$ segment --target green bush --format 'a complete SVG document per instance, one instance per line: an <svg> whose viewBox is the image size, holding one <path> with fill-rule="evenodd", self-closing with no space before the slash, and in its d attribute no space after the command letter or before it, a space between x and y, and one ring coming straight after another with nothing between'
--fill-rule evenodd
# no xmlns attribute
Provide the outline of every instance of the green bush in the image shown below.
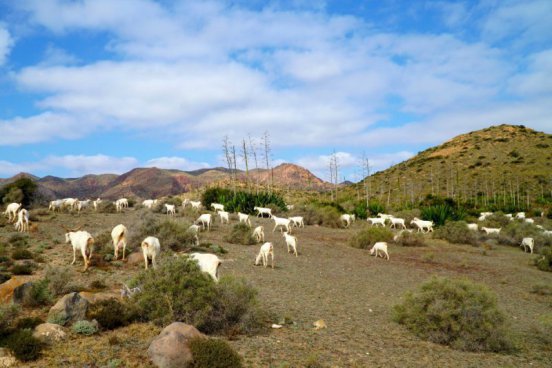
<svg viewBox="0 0 552 368"><path fill-rule="evenodd" d="M513 222L501 212L496 212L491 215L486 217L484 221L481 223L480 227L499 228L504 228L509 225Z"/></svg>
<svg viewBox="0 0 552 368"><path fill-rule="evenodd" d="M541 283L533 285L531 292L532 293L545 296L549 296L552 295L552 285L550 284L544 283Z"/></svg>
<svg viewBox="0 0 552 368"><path fill-rule="evenodd" d="M454 207L448 204L438 204L440 205L435 205L421 208L421 217L425 220L429 220L433 221L436 226L440 226L444 225L448 221L457 221L462 220L467 216L466 212L462 208Z"/></svg>
<svg viewBox="0 0 552 368"><path fill-rule="evenodd" d="M543 271L552 272L552 247L544 247L539 250L539 255L535 258L534 263L538 269Z"/></svg>
<svg viewBox="0 0 552 368"><path fill-rule="evenodd" d="M25 249L15 249L12 253L11 257L13 258L11 259L17 260L32 259L33 257L33 255L29 250Z"/></svg>
<svg viewBox="0 0 552 368"><path fill-rule="evenodd" d="M29 307L34 307L43 306L51 304L52 300L52 295L49 289L48 281L44 279L39 281L33 281L30 288L26 293L23 298L22 305Z"/></svg>
<svg viewBox="0 0 552 368"><path fill-rule="evenodd" d="M518 246L520 245L524 237L533 237L536 241L541 232L537 227L532 224L526 223L525 222L511 221L505 226L503 226L498 236L498 242L503 245ZM535 245L539 245L537 241Z"/></svg>
<svg viewBox="0 0 552 368"><path fill-rule="evenodd" d="M338 228L343 226L340 219L341 213L336 207L329 205L320 205L312 203L302 208L295 211L295 216L303 216L306 225L316 225L329 227L334 228Z"/></svg>
<svg viewBox="0 0 552 368"><path fill-rule="evenodd" d="M456 222L448 222L443 226L435 230L433 236L438 239L442 239L454 244L469 244L475 246L479 244L478 234L471 230L469 230L466 223L462 221Z"/></svg>
<svg viewBox="0 0 552 368"><path fill-rule="evenodd" d="M393 238L393 234L389 228L372 226L368 228L363 229L356 233L349 241L349 245L355 248L363 249L367 249L373 246L377 242L390 242Z"/></svg>
<svg viewBox="0 0 552 368"><path fill-rule="evenodd" d="M44 322L41 318L37 317L24 317L26 318L21 318L17 321L16 325L16 329L33 329Z"/></svg>
<svg viewBox="0 0 552 368"><path fill-rule="evenodd" d="M0 337L5 335L14 327L14 323L18 316L20 312L20 307L15 304L0 304Z"/></svg>
<svg viewBox="0 0 552 368"><path fill-rule="evenodd" d="M107 285L101 280L95 280L90 283L89 288L95 290L102 290L107 288Z"/></svg>
<svg viewBox="0 0 552 368"><path fill-rule="evenodd" d="M129 306L124 305L115 299L107 299L96 303L90 306L87 312L87 318L96 320L104 330L111 330L128 325L131 320L130 310Z"/></svg>
<svg viewBox="0 0 552 368"><path fill-rule="evenodd" d="M12 352L17 359L24 362L37 360L40 357L43 346L41 342L32 335L32 331L27 329L23 329L17 331L9 336L6 340L5 344L8 349Z"/></svg>
<svg viewBox="0 0 552 368"><path fill-rule="evenodd" d="M201 201L205 208L210 209L211 203L219 203L224 205L226 211L231 212L240 212L250 214L257 214L253 207L270 207L272 204L282 211L286 211L286 205L283 197L275 193L263 192L253 193L249 193L242 191L238 191L234 192L228 189L222 188L209 188L203 193Z"/></svg>
<svg viewBox="0 0 552 368"><path fill-rule="evenodd" d="M10 244L15 248L19 248L24 247L28 245L28 236L26 235L21 234L17 233L18 234L13 234L8 240L9 244Z"/></svg>
<svg viewBox="0 0 552 368"><path fill-rule="evenodd" d="M112 214L117 212L116 209L116 207L113 202L106 200L105 200L98 204L98 209L96 210L100 213L110 213Z"/></svg>
<svg viewBox="0 0 552 368"><path fill-rule="evenodd" d="M229 243L234 244L251 245L256 244L256 240L252 237L252 231L245 223L239 223L234 225L230 234L223 239Z"/></svg>
<svg viewBox="0 0 552 368"><path fill-rule="evenodd" d="M421 338L436 343L448 345L455 349L469 351L490 351L494 352L509 351L513 349L513 344L507 327L504 313L497 308L495 295L483 285L464 280L441 278L435 277L421 285L417 291L406 293L403 303L395 306L393 317L396 322L404 325L412 332Z"/></svg>
<svg viewBox="0 0 552 368"><path fill-rule="evenodd" d="M426 246L425 240L424 236L418 233L412 233L405 231L401 233L401 234L395 243L402 246L409 247L421 247Z"/></svg>
<svg viewBox="0 0 552 368"><path fill-rule="evenodd" d="M0 274L0 284L1 284L11 279L11 276L7 274L1 273Z"/></svg>
<svg viewBox="0 0 552 368"><path fill-rule="evenodd" d="M37 190L37 185L32 179L28 178L20 178L13 182L3 186L0 190L0 199L2 199L3 203L9 203L11 202L22 203L24 207L28 207L32 203L35 198L36 188Z"/></svg>
<svg viewBox="0 0 552 368"><path fill-rule="evenodd" d="M202 338L194 338L189 341L189 347L192 353L193 359L192 368L239 368L243 367L241 358L239 355L226 341L218 339Z"/></svg>
<svg viewBox="0 0 552 368"><path fill-rule="evenodd" d="M74 323L72 327L73 332L84 335L89 336L94 334L98 332L98 328L96 324L92 322L86 320L82 320Z"/></svg>
<svg viewBox="0 0 552 368"><path fill-rule="evenodd" d="M133 232L130 241L131 244L140 244L148 236L154 236L158 238L162 247L162 251L170 249L174 251L187 251L196 243L195 234L188 230L190 225L166 219L160 220L150 213L145 213L141 218L137 231Z"/></svg>
<svg viewBox="0 0 552 368"><path fill-rule="evenodd" d="M537 324L534 328L534 331L538 339L537 340L548 350L552 350L552 313L549 312L541 316L537 320Z"/></svg>
<svg viewBox="0 0 552 368"><path fill-rule="evenodd" d="M239 282L223 281L217 286L210 276L200 271L196 263L190 261L185 257L170 257L155 270L142 271L130 284L141 286L142 292L135 294L131 300L141 317L160 325L166 325L174 321L179 321L191 324L204 331L225 333L224 329L229 329L243 331L247 333L255 328L249 323L256 320L252 316L258 315L256 299L249 287ZM230 303L226 307L225 300L233 301L239 299L240 306L236 306ZM237 291L242 294L236 296Z"/></svg>
<svg viewBox="0 0 552 368"><path fill-rule="evenodd" d="M30 263L24 263L20 264L17 264L11 267L11 273L14 275L32 275L34 266Z"/></svg>
<svg viewBox="0 0 552 368"><path fill-rule="evenodd" d="M53 266L47 266L44 279L48 281L49 289L55 296L64 294L68 292L68 284L72 277L69 268L61 266L51 267Z"/></svg>

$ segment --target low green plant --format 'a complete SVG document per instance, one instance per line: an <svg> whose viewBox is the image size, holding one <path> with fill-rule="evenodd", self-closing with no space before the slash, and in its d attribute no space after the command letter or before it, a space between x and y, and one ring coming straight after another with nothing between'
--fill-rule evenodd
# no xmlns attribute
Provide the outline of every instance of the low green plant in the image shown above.
<svg viewBox="0 0 552 368"><path fill-rule="evenodd" d="M11 259L17 260L32 259L33 257L33 255L29 250L25 249L15 249L12 253L11 257L13 258Z"/></svg>
<svg viewBox="0 0 552 368"><path fill-rule="evenodd" d="M552 285L550 284L544 283L534 284L531 290L531 293L538 294L536 295L550 296L552 295Z"/></svg>
<svg viewBox="0 0 552 368"><path fill-rule="evenodd" d="M61 326L63 326L68 323L68 318L66 314L64 313L54 313L50 315L49 315L46 322L59 325Z"/></svg>
<svg viewBox="0 0 552 368"><path fill-rule="evenodd" d="M478 235L473 231L469 230L466 223L462 221L455 221L451 222L447 222L444 226L442 226L436 229L433 235L435 238L442 239L454 244L467 244L477 246L479 243Z"/></svg>
<svg viewBox="0 0 552 368"><path fill-rule="evenodd" d="M395 242L397 244L406 247L419 247L426 246L425 240L424 236L418 233L412 233L405 231L404 232L403 231Z"/></svg>
<svg viewBox="0 0 552 368"><path fill-rule="evenodd" d="M51 304L52 300L52 294L49 288L48 281L45 279L38 281L33 281L30 287L26 293L23 298L22 305L29 307L34 307L43 306Z"/></svg>
<svg viewBox="0 0 552 368"><path fill-rule="evenodd" d="M368 228L365 228L356 233L349 241L349 245L355 248L363 249L367 249L373 246L377 242L390 242L393 238L393 233L387 227L381 227L373 226Z"/></svg>
<svg viewBox="0 0 552 368"><path fill-rule="evenodd" d="M17 304L13 304L0 304L0 337L7 334L14 326L15 321L20 313L20 308Z"/></svg>
<svg viewBox="0 0 552 368"><path fill-rule="evenodd" d="M96 324L92 322L86 320L82 320L74 323L72 327L73 332L84 335L89 336L94 334L98 332L98 328Z"/></svg>
<svg viewBox="0 0 552 368"><path fill-rule="evenodd" d="M238 223L233 226L231 233L224 238L225 241L232 244L252 245L256 244L256 240L253 238L251 229L247 225L243 223Z"/></svg>
<svg viewBox="0 0 552 368"><path fill-rule="evenodd" d="M434 277L420 286L416 291L407 293L402 303L394 307L393 314L393 319L407 328L416 335L431 342L448 345L455 349L469 351L484 351L501 352L514 350L514 345L506 321L505 314L496 306L496 297L486 286L463 279L451 279Z"/></svg>
<svg viewBox="0 0 552 368"><path fill-rule="evenodd" d="M12 352L17 359L23 362L33 361L38 359L41 355L42 350L44 345L36 338L32 336L32 331L28 329L23 329L15 332L8 337L5 342L5 346Z"/></svg>
<svg viewBox="0 0 552 368"><path fill-rule="evenodd" d="M239 368L243 367L242 359L236 351L225 341L220 339L204 338L194 338L190 340L188 345L192 353L193 359L192 368Z"/></svg>
<svg viewBox="0 0 552 368"><path fill-rule="evenodd" d="M534 263L536 267L540 270L550 272L552 272L552 247L544 247L539 250L539 255L534 259Z"/></svg>
<svg viewBox="0 0 552 368"><path fill-rule="evenodd" d="M158 238L161 244L162 250L185 251L195 244L195 234L189 231L189 224L174 221L165 219L161 220L150 213L146 213L140 217L141 219L136 231L134 231L130 241L131 244L140 244L148 236L154 236Z"/></svg>
<svg viewBox="0 0 552 368"><path fill-rule="evenodd" d="M87 318L96 320L103 329L111 330L128 325L132 318L129 306L124 305L116 299L107 299L96 303L90 306L87 312Z"/></svg>
<svg viewBox="0 0 552 368"><path fill-rule="evenodd" d="M54 295L61 295L67 293L67 288L68 284L71 279L71 273L69 268L61 266L55 266L57 267L50 266L46 266L45 278L48 282L49 287L51 291Z"/></svg>
<svg viewBox="0 0 552 368"><path fill-rule="evenodd" d="M30 263L20 263L22 264L17 264L13 265L11 269L11 273L14 275L32 275L34 266Z"/></svg>
<svg viewBox="0 0 552 368"><path fill-rule="evenodd" d="M538 339L537 340L542 344L544 348L548 350L552 350L552 313L549 312L541 316L537 319L537 323L534 328L534 332Z"/></svg>
<svg viewBox="0 0 552 368"><path fill-rule="evenodd" d="M334 206L311 203L295 211L295 216L303 216L306 225L316 225L329 227L334 228L338 228L343 226L342 222L340 219L341 213L338 208Z"/></svg>
<svg viewBox="0 0 552 368"><path fill-rule="evenodd" d="M95 280L91 282L89 286L91 288L89 289L102 290L107 288L107 285L101 280Z"/></svg>
<svg viewBox="0 0 552 368"><path fill-rule="evenodd" d="M44 322L41 318L37 317L25 317L17 320L16 327L16 329L33 329Z"/></svg>

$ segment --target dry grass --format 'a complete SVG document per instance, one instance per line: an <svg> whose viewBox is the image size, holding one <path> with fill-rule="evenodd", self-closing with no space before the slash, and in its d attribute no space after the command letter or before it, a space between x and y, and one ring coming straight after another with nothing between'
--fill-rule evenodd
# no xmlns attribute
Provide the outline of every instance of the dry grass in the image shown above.
<svg viewBox="0 0 552 368"><path fill-rule="evenodd" d="M298 240L299 258L286 254L284 239L279 232L266 231L266 240L275 243L275 270L252 266L259 246L245 247L224 242L232 227L222 226L217 221L212 231L200 233L200 241L223 245L229 252L222 257L233 260L222 265L220 274L246 277L258 290L261 304L274 315L274 324L284 320L293 322L278 330L272 330L269 334L250 337L241 336L230 342L244 358L246 367L302 367L315 360L328 367L400 366L479 367L518 366L547 367L552 364L552 354L540 349L534 330L540 316L550 311L552 297L531 292L534 283L552 283L552 273L538 271L531 263L532 257L516 248L499 246L483 255L481 249L468 245L453 245L441 240L426 239L428 246L423 248L402 247L389 244L390 262L370 257L367 251L347 246L349 238L362 227L360 223L353 224L353 229L333 229L311 226L293 231ZM405 292L412 289L433 275L453 277L462 276L486 285L498 295L498 304L510 320L521 350L515 355L465 353L420 340L391 320L392 306L400 302ZM120 359L123 367L149 367L146 351L150 341L160 330L151 324L134 324L129 326L90 337L79 336L71 333L70 340L45 350L43 358L29 366L34 367L107 366L112 359ZM146 210L128 210L125 214L84 214L79 217L68 214L58 214L55 219L44 222L39 233L29 239L31 245L45 244L44 255L47 264L69 265L72 258L70 245L62 244L63 232L57 225L61 223L84 223L84 228L94 235L110 230L117 223L124 223L131 233L137 229L139 214ZM143 265L131 266L121 261L92 266L87 273L81 273L82 259L77 258L77 263L69 268L72 282L85 286L96 280L102 280L109 290L118 290L121 281L129 280ZM10 227L0 228L0 243L13 234ZM312 323L323 318L328 328L316 331L312 328ZM253 227L261 224L271 230L271 220L256 218ZM24 311L43 318L48 309ZM36 272L38 278L44 274L45 265L41 264ZM114 335L120 343L110 344L109 340ZM179 218L173 221L189 222L191 218ZM432 254L431 262L426 260L428 254ZM140 244L128 244L135 249Z"/></svg>

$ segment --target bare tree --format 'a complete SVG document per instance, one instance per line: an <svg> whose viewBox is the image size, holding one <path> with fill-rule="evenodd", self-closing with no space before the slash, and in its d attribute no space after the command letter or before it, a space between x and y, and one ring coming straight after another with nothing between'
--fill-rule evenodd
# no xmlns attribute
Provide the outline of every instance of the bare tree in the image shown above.
<svg viewBox="0 0 552 368"><path fill-rule="evenodd" d="M223 138L223 152L225 156L227 163L232 185L235 192L235 185L234 180L235 178L233 174L234 174L234 170L233 169L235 165L234 164L233 159L231 153L231 143L227 135Z"/></svg>
<svg viewBox="0 0 552 368"><path fill-rule="evenodd" d="M258 170L259 168L258 163L257 148L256 144L252 138L250 134L249 135L249 140L250 152L253 156L255 165L256 172L255 179L255 185L257 195L258 193L258 189L259 185L258 184L259 174Z"/></svg>
<svg viewBox="0 0 552 368"><path fill-rule="evenodd" d="M270 162L271 164L271 154L270 139L269 135L267 131L266 130L263 136L264 155L264 159L266 166L267 173L270 177L270 184L268 179L267 181L267 185L269 189L269 192L272 192L273 182L273 171L272 173Z"/></svg>
<svg viewBox="0 0 552 368"><path fill-rule="evenodd" d="M246 184L246 188L249 189L249 170L248 155L246 143L245 139L243 139L242 142L241 152L241 156L244 162L245 166L245 171L246 175L245 178Z"/></svg>

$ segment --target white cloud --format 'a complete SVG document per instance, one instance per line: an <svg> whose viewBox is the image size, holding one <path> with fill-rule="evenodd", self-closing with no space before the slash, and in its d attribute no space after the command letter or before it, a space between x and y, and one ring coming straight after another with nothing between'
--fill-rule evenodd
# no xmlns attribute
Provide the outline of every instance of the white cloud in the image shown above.
<svg viewBox="0 0 552 368"><path fill-rule="evenodd" d="M165 169L177 169L185 171L188 171L212 167L212 166L205 162L194 162L182 157L177 157L173 156L171 157L161 157L152 159L147 161L145 165L147 167L155 167Z"/></svg>
<svg viewBox="0 0 552 368"><path fill-rule="evenodd" d="M1 66L6 62L7 58L8 55L14 42L7 29L6 30L0 22L0 66Z"/></svg>

